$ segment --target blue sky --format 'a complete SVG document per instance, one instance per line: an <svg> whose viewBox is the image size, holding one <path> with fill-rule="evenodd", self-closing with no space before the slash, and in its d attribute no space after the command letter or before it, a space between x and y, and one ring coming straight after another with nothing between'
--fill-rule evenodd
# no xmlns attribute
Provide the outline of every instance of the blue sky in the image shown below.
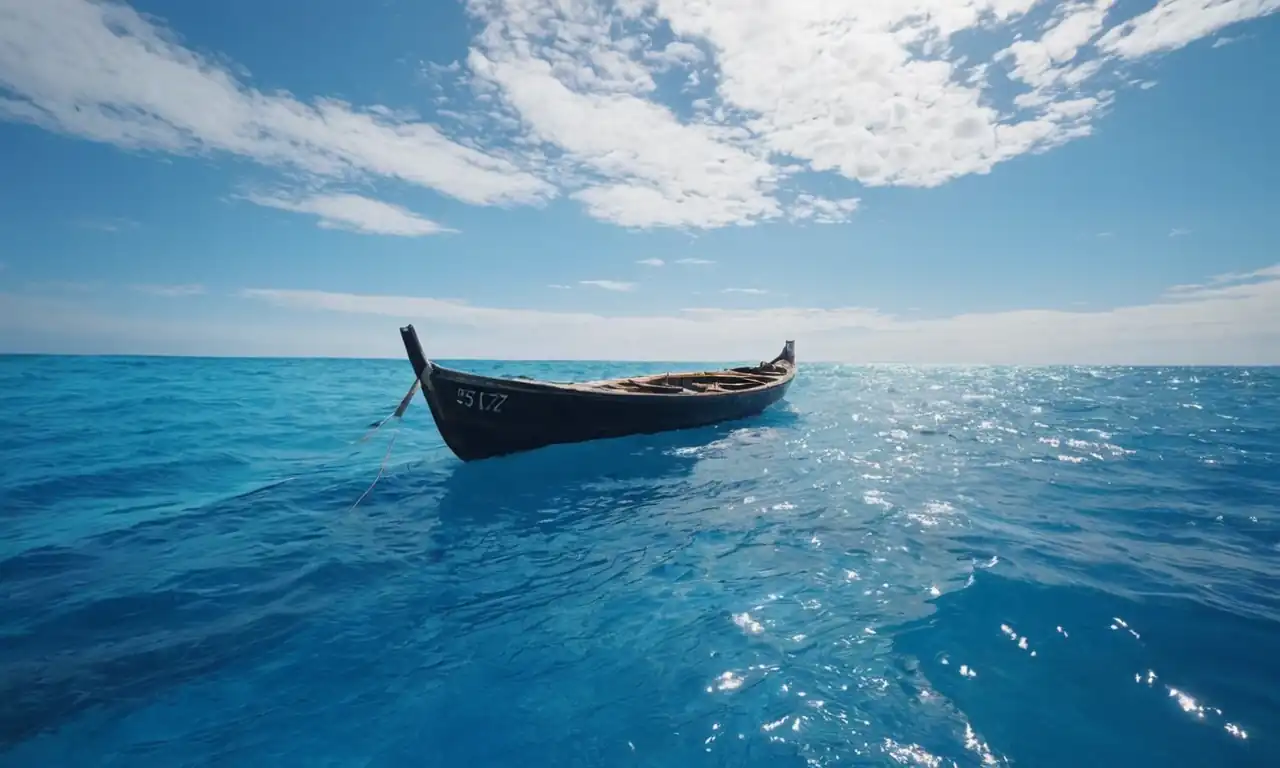
<svg viewBox="0 0 1280 768"><path fill-rule="evenodd" d="M400 356L398 325L415 322L434 357L760 359L795 337L801 359L984 363L1280 363L1280 150L1277 146L1280 0L909 0L759 0L431 0L227 2L0 0L0 351L254 355Z"/></svg>

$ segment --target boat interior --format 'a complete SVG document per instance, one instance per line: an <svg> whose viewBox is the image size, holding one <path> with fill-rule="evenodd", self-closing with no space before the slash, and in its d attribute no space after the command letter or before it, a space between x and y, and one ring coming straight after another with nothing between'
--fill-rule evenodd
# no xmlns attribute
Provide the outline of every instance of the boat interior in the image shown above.
<svg viewBox="0 0 1280 768"><path fill-rule="evenodd" d="M757 366L742 367L716 371L685 373L671 373L615 379L590 383L583 386L588 389L639 393L680 394L699 394L750 390L773 383L787 375L791 368L772 363L762 363Z"/></svg>

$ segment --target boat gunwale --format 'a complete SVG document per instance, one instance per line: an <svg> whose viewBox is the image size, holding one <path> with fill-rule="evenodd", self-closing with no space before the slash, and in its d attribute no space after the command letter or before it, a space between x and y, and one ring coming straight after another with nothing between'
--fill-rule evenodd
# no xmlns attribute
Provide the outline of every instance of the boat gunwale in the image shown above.
<svg viewBox="0 0 1280 768"><path fill-rule="evenodd" d="M627 391L603 388L604 385L653 376L689 377L734 372L729 368L694 371L672 372L668 374L650 374L642 376L627 376L583 382L555 382L538 379L510 379L475 373L440 365L429 360L429 377L442 375L446 378L492 382L495 388L505 387L518 389L527 388L545 391L548 395L553 392L580 395L606 395L612 397L645 397L672 398L734 396L742 396L775 388L794 379L798 367L794 364L785 362L786 372L777 376L774 380L751 387L737 390L664 392Z"/></svg>

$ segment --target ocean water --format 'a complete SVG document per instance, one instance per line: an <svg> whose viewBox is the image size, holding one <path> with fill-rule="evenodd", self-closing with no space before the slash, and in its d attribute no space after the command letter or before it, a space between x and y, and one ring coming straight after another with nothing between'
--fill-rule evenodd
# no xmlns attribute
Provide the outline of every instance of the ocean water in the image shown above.
<svg viewBox="0 0 1280 768"><path fill-rule="evenodd" d="M573 446L465 465L447 453L421 400L361 443L369 425L392 410L412 380L405 361L0 357L0 766L743 766L1280 766L1280 370L1159 368L932 368L804 365L786 401L757 418L714 428ZM465 363L474 370L571 380L669 367L660 365Z"/></svg>

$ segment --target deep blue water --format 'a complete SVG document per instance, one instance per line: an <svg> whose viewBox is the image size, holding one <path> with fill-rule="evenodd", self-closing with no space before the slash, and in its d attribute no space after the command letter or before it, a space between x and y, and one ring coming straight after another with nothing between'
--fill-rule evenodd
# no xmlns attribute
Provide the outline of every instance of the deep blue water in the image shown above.
<svg viewBox="0 0 1280 768"><path fill-rule="evenodd" d="M713 766L979 765L1064 766L1277 766L1280 751L1280 369L803 367L788 399L762 417L716 428L575 446L464 465L445 450L422 400L361 444L367 426L392 410L412 379L407 362L10 357L0 362L0 766ZM636 365L466 363L471 369L569 379L633 372ZM350 508L375 478L394 435L385 475L358 507Z"/></svg>

